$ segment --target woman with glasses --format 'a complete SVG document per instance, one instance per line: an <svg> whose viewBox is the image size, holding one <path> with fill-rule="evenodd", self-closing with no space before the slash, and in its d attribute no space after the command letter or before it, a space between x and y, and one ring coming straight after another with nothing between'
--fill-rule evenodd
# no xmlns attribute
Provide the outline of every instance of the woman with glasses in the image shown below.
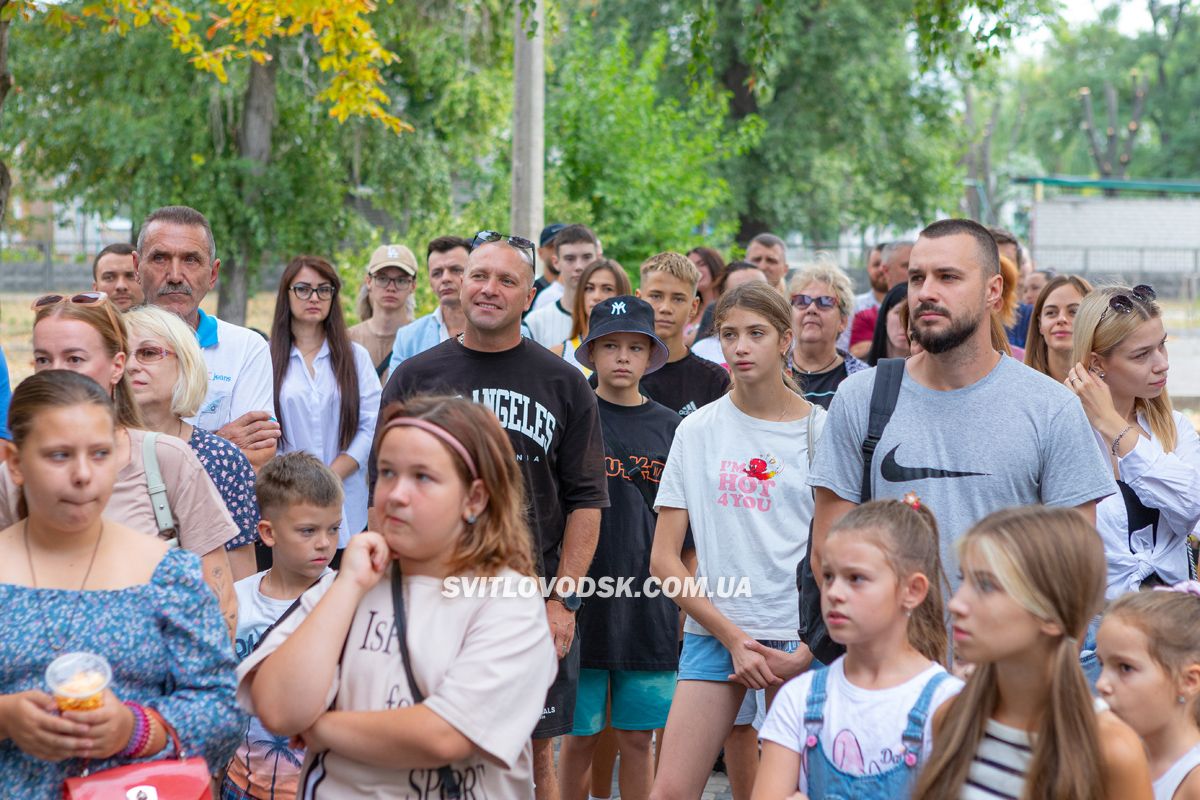
<svg viewBox="0 0 1200 800"><path fill-rule="evenodd" d="M1108 566L1108 598L1151 585L1171 585L1196 576L1186 539L1200 521L1200 438L1185 417L1173 409L1165 387L1169 368L1162 314L1151 286L1100 287L1082 298L1074 323L1073 364L1064 383L1078 395L1095 433L1098 446L1111 461L1120 492L1101 501L1096 509L1097 527L1104 542Z"/></svg>
<svg viewBox="0 0 1200 800"><path fill-rule="evenodd" d="M849 322L854 301L852 286L847 275L833 264L818 263L804 266L791 282L793 345L791 355L791 372L807 400L828 409L838 386L849 375L867 368L866 364L849 354L838 350L836 346L838 337Z"/></svg>
<svg viewBox="0 0 1200 800"><path fill-rule="evenodd" d="M147 433L127 369L131 347L126 327L116 308L102 292L87 292L72 296L46 295L34 301L36 315L33 329L34 371L65 369L86 375L99 384L113 398L116 416L114 461L117 466L116 484L104 512L107 518L145 534L177 539L179 546L200 556L205 579L217 596L232 636L236 623L236 602L232 581L256 572L253 546L237 546L238 530L214 485L190 448L172 436L158 436L152 451L147 448ZM21 495L7 468L0 467L0 529L18 521ZM171 516L159 521L151 491L146 455L153 452Z"/></svg>
<svg viewBox="0 0 1200 800"><path fill-rule="evenodd" d="M373 252L358 298L356 311L361 321L347 330L350 339L366 349L381 381L388 369L397 331L413 320L415 309L414 289L417 266L415 257L409 248L402 245L382 245Z"/></svg>
<svg viewBox="0 0 1200 800"><path fill-rule="evenodd" d="M342 285L336 269L322 257L304 255L293 258L281 276L270 339L274 379L274 396L282 430L280 454L302 449L325 462L343 481L345 497L338 549L344 549L350 536L365 529L367 521L366 469L380 403L381 383L367 350L349 338L338 296Z"/></svg>
<svg viewBox="0 0 1200 800"><path fill-rule="evenodd" d="M183 420L196 414L206 395L208 382L207 369L195 335L181 318L158 307L146 305L125 313L124 320L129 330L131 348L126 368L133 394L140 407L145 429L173 436L187 443L197 457L220 494L240 533L225 546L233 548L251 545L258 540L259 514L255 496L255 473L245 455L229 441Z"/></svg>

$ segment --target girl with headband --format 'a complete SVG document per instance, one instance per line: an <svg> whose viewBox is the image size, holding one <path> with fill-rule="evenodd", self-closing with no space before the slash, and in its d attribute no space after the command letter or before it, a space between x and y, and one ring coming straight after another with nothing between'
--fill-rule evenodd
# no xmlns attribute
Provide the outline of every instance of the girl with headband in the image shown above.
<svg viewBox="0 0 1200 800"><path fill-rule="evenodd" d="M511 445L495 417L485 407L460 398L419 396L386 408L378 423L375 506L382 530L355 535L345 552L340 571L320 579L263 639L256 651L239 666L239 698L274 734L300 737L307 749L299 796L309 797L319 783L322 796L395 796L416 788L418 796L470 796L524 800L534 795L530 738L557 667L540 592L525 590L535 586L531 539L524 514L523 483Z"/></svg>

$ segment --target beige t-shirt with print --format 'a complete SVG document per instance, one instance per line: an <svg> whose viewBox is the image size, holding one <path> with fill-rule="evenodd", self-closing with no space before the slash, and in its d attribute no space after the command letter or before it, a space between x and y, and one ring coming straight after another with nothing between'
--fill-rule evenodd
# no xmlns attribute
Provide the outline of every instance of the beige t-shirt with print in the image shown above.
<svg viewBox="0 0 1200 800"><path fill-rule="evenodd" d="M494 800L528 800L534 796L530 736L542 712L544 698L558 668L541 597L444 597L442 580L428 576L404 576L404 590L408 645L416 682L425 695L425 705L470 740L479 751L466 760L449 765L458 775L464 796ZM389 573L364 596L355 614L328 698L334 710L381 712L413 703L398 647ZM377 768L329 751L306 757L297 797L306 800L357 798L432 800L442 797L438 769ZM337 577L330 573L303 595L290 614L286 613L238 668L238 699L244 709L254 714L247 676L301 624ZM499 574L516 577L510 570Z"/></svg>

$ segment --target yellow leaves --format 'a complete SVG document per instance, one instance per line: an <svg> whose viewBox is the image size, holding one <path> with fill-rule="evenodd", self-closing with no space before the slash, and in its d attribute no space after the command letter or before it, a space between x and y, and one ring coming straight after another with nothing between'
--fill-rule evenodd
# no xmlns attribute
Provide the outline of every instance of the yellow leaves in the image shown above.
<svg viewBox="0 0 1200 800"><path fill-rule="evenodd" d="M311 34L321 51L316 61L319 69L328 75L329 84L317 97L330 105L329 114L341 122L353 117L366 117L382 123L397 135L413 128L391 113L380 67L395 61L397 56L383 47L367 16L377 8L375 0L210 0L218 11L210 15L211 23L198 34L192 24L200 20L199 13L190 12L170 0L99 0L84 5L81 17L91 18L118 36L153 23L162 27L176 50L188 57L195 68L211 73L224 84L228 79L226 68L230 62L248 58L261 65L271 58L264 45L269 41ZM55 7L44 13L46 23L67 29L81 20ZM34 0L17 0L22 14L35 7ZM213 46L218 37L226 41Z"/></svg>

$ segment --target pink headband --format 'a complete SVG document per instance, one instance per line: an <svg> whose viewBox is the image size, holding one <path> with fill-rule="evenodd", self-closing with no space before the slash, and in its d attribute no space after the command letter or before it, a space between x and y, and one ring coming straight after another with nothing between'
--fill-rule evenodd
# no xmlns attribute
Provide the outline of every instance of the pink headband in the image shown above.
<svg viewBox="0 0 1200 800"><path fill-rule="evenodd" d="M1177 583L1169 587L1163 586L1155 587L1155 591L1168 591L1193 595L1200 598L1200 582L1192 580Z"/></svg>
<svg viewBox="0 0 1200 800"><path fill-rule="evenodd" d="M460 441L445 429L433 423L421 418L402 416L393 419L386 424L384 431L403 426L418 428L436 437L442 441L458 454L465 464L472 479L478 479L478 474L473 460L466 448Z"/></svg>

